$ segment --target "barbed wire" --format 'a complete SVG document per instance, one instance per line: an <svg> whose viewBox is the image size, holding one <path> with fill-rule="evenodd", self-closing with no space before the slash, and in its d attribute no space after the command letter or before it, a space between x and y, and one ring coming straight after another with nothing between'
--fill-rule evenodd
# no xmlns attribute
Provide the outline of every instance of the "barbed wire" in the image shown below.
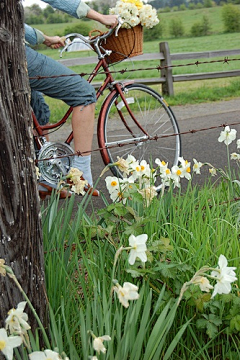
<svg viewBox="0 0 240 360"><path fill-rule="evenodd" d="M156 70L160 71L164 69L181 67L190 66L198 66L204 64L209 64L218 63L229 64L229 62L236 61L240 61L240 58L228 59L230 58L226 57L225 58L217 60L205 61L198 61L198 60L194 62L185 64L180 64L160 66L160 65L152 67L139 68L135 69L127 69L127 68L119 70L109 70L110 73L115 74L119 73L122 74L129 72L143 71ZM74 76L79 76L83 77L86 76L90 76L95 73L94 72L94 71L90 73L79 73L65 74L57 75L45 76L41 76L29 77L29 79L34 80L41 80L47 78L54 78ZM96 73L98 74L96 75L104 75L107 74L103 71L100 71Z"/></svg>
<svg viewBox="0 0 240 360"><path fill-rule="evenodd" d="M240 125L240 121L238 122L231 123L229 124L225 123L220 125L213 126L205 128L188 130L188 131L181 132L170 134L157 136L157 135L151 137L151 136L145 138L140 140L134 140L127 142L121 143L117 143L113 145L89 150L83 152L77 151L72 154L58 156L54 156L54 159L59 159L67 157L75 156L75 155L79 156L83 156L84 154L97 152L105 150L113 149L114 148L118 148L130 145L136 145L136 143L141 143L149 141L158 141L159 139L171 137L176 136L180 136L190 134L194 134L199 132L211 130L220 128L224 128L227 126L233 126ZM41 161L47 161L52 159L52 157L48 158L46 158L38 160L36 160L36 164L37 163Z"/></svg>

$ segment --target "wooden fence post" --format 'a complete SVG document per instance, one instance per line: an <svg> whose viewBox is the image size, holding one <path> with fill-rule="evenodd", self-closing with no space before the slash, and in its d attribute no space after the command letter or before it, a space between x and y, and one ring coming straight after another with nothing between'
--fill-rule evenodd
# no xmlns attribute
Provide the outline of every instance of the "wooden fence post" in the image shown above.
<svg viewBox="0 0 240 360"><path fill-rule="evenodd" d="M166 81L162 83L162 91L163 95L167 95L172 96L174 95L173 82L172 72L171 64L171 60L169 46L167 42L162 42L159 44L160 50L160 52L162 52L164 56L164 59L160 61L160 65L165 68L161 69L161 77L165 77L166 79Z"/></svg>

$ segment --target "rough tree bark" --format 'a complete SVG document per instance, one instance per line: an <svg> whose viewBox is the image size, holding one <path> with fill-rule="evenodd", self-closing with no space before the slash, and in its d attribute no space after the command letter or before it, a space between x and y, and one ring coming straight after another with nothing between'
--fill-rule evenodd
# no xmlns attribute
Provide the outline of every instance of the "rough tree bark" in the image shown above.
<svg viewBox="0 0 240 360"><path fill-rule="evenodd" d="M0 167L0 258L5 259L6 264L11 266L20 283L31 300L41 319L44 319L46 307L45 285L43 260L42 235L40 213L40 207L37 193L33 146L32 141L31 115L29 101L29 87L26 66L23 30L23 8L20 0L0 0ZM4 321L9 309L16 306L23 298L11 279L7 277L0 277L0 327L4 326Z"/></svg>

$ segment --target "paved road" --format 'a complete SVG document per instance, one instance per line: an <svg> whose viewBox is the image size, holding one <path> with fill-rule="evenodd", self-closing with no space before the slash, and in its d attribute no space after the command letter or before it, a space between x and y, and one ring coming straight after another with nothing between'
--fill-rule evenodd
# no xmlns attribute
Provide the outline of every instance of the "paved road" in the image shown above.
<svg viewBox="0 0 240 360"><path fill-rule="evenodd" d="M193 105L176 106L172 107L179 124L180 132L185 132L191 130L196 130L227 124L240 123L240 98L238 98L233 100L209 103L204 103ZM209 130L183 135L182 136L182 156L190 162L194 158L202 162L209 162L216 167L224 168L227 164L226 145L218 143L218 139L221 129L221 128ZM95 181L103 169L104 165L99 152L94 152L92 156L92 167ZM59 141L63 140L70 128L70 125L65 125L66 127L59 130L57 137ZM97 188L107 195L104 179L102 179ZM99 198L95 198L93 202L97 207L101 207L102 202ZM98 148L95 130L93 148ZM235 143L230 146L230 152L237 151ZM203 183L207 176L198 177L198 182ZM233 126L238 132L238 136L240 139L240 125ZM57 138L52 136L51 141ZM207 175L207 169L204 174Z"/></svg>

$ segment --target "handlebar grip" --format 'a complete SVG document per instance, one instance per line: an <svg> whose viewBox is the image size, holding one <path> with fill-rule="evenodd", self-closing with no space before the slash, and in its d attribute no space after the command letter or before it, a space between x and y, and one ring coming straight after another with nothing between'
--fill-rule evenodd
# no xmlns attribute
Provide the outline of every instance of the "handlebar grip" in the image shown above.
<svg viewBox="0 0 240 360"><path fill-rule="evenodd" d="M66 37L64 36L60 38L62 39L61 40L64 42L66 41ZM51 45L52 50L53 49L56 49L55 46L57 44L53 45L55 44Z"/></svg>

